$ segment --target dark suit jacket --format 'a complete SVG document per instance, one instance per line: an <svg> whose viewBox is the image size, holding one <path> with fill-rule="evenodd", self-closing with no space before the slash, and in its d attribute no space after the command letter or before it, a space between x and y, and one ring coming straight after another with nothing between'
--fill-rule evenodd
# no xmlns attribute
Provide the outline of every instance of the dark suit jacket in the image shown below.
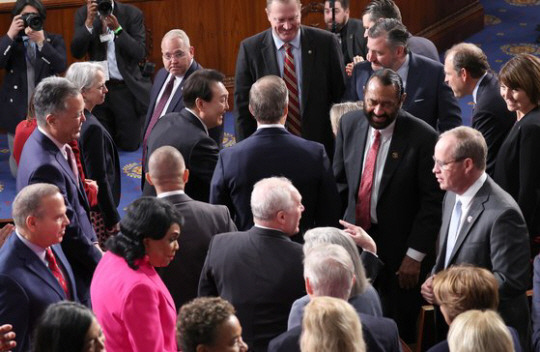
<svg viewBox="0 0 540 352"><path fill-rule="evenodd" d="M24 146L21 158L24 162L20 162L17 177L17 191L28 185L42 182L56 185L62 194L67 208L67 213L70 223L66 228L64 238L62 242L62 247L74 271L81 301L86 303L90 283L93 273L101 254L94 245L97 239L87 213L89 209L88 202L81 181L75 178L67 161L53 142L36 128L27 141Z"/></svg>
<svg viewBox="0 0 540 352"><path fill-rule="evenodd" d="M177 194L162 198L173 203L185 220L181 228L181 235L179 239L179 249L171 263L166 267L158 268L159 273L172 296L178 310L185 303L197 297L198 284L209 244L213 236L219 233L230 232L237 230L225 206L213 205L193 200L187 194Z"/></svg>
<svg viewBox="0 0 540 352"><path fill-rule="evenodd" d="M406 90L407 96L402 109L423 120L440 132L442 132L461 125L462 123L460 107L450 88L444 81L444 68L442 64L413 53L409 53L410 56L408 76L406 84ZM373 73L369 60L355 65L351 79L348 84L344 99L350 101L364 100L364 86Z"/></svg>
<svg viewBox="0 0 540 352"><path fill-rule="evenodd" d="M401 352L401 348L397 326L395 322L389 318L376 317L361 313L358 313L362 326L363 338L366 344L366 351L373 352ZM302 330L301 326L296 327L283 333L272 340L269 345L268 352L300 352L300 348L299 344Z"/></svg>
<svg viewBox="0 0 540 352"><path fill-rule="evenodd" d="M252 227L253 219L250 203L251 194L254 184L261 179L273 176L283 176L289 178L302 195L302 202L305 208L301 218L300 227L302 233L311 228L319 226L338 226L338 220L340 216L340 205L336 186L330 163L322 145L316 142L308 141L293 135L281 127L259 129L247 139L233 146L220 151L218 162L212 178L210 196L210 203L227 205L239 229L245 231Z"/></svg>
<svg viewBox="0 0 540 352"><path fill-rule="evenodd" d="M220 296L228 301L236 308L237 314L243 328L243 338L253 351L266 351L269 341L287 329L287 319L291 305L296 299L305 295L302 259L302 246L292 241L280 231L254 227L246 232L235 232L215 236L210 245L199 283L199 296Z"/></svg>
<svg viewBox="0 0 540 352"><path fill-rule="evenodd" d="M377 207L378 231L375 237L379 256L390 272L397 271L408 247L427 254L434 254L436 237L440 224L442 193L431 171L433 166L432 156L437 137L436 132L426 124L401 109L396 120L393 135L384 167L379 191ZM357 111L345 114L341 120L336 140L336 150L333 165L339 192L344 203L345 211L344 220L355 224L355 210L362 169L362 165L369 124L363 112Z"/></svg>
<svg viewBox="0 0 540 352"><path fill-rule="evenodd" d="M86 121L82 124L79 142L82 152L84 163L86 177L96 181L99 187L98 196L98 207L103 216L106 227L110 227L119 222L120 218L117 209L119 203L121 191L121 175L119 158L116 146L112 138L108 132L91 112L84 110Z"/></svg>
<svg viewBox="0 0 540 352"><path fill-rule="evenodd" d="M495 163L499 149L516 120L516 114L507 110L506 104L499 93L499 83L497 78L493 73L488 73L481 82L477 92L477 103L473 110L472 127L481 132L485 139L488 147L487 164L487 173L493 177L495 170Z"/></svg>
<svg viewBox="0 0 540 352"><path fill-rule="evenodd" d="M433 42L426 38L422 37L415 36L411 36L407 41L407 45L410 51L416 54L426 57L435 61L440 62L440 57L437 49Z"/></svg>
<svg viewBox="0 0 540 352"><path fill-rule="evenodd" d="M147 56L145 43L146 37L143 12L135 6L114 1L114 8L113 13L123 29L122 33L115 37L114 41L116 58L119 70L126 84L133 96L146 107L149 101L149 92L151 87L150 80L143 77L139 68L138 63ZM85 5L77 10L75 16L75 32L71 44L71 49L72 55L79 60L88 54L90 61L100 61L107 60L107 43L99 41L102 33L102 28L101 21L97 15L94 21L92 35L86 28L85 23L87 12L87 6Z"/></svg>
<svg viewBox="0 0 540 352"><path fill-rule="evenodd" d="M367 49L366 45L367 41L363 34L364 34L364 30L362 21L360 19L350 18L349 19L345 28L344 27L345 32L343 37L345 38L346 46L347 52L343 51L344 61L345 64L352 62L355 56L362 56L365 60L367 53Z"/></svg>
<svg viewBox="0 0 540 352"><path fill-rule="evenodd" d="M540 235L540 164L538 161L538 152L540 149L540 108L537 107L524 116L521 120L515 123L499 150L495 171L495 181L516 200L521 210L526 221L530 236L536 236Z"/></svg>
<svg viewBox="0 0 540 352"><path fill-rule="evenodd" d="M302 66L302 94L301 98L302 116L302 137L322 143L325 147L328 155L332 155L333 151L334 139L329 118L329 109L333 103L339 102L344 91L345 85L344 66L341 49L335 35L323 30L309 27L301 26ZM236 65L234 101L235 105L236 127L236 135L237 141L241 141L255 132L257 125L248 108L249 98L249 91L253 83L260 78L267 75L274 75L281 76L276 56L276 49L272 35L273 30L269 29L241 42Z"/></svg>
<svg viewBox="0 0 540 352"><path fill-rule="evenodd" d="M0 127L6 130L14 135L17 124L27 116L28 104L27 105L28 95L26 58L25 46L21 35L17 36L13 41L6 35L0 37L0 68L6 69L0 94L0 103L2 107L0 110ZM57 75L65 71L67 63L66 50L63 38L61 35L49 33L45 32L45 40L41 51L36 48L36 58L34 70L35 74L35 86L43 79L50 76Z"/></svg>
<svg viewBox="0 0 540 352"><path fill-rule="evenodd" d="M536 256L534 260L533 288L533 295L531 307L531 313L533 329L532 331L532 335L533 351L540 352L540 256Z"/></svg>
<svg viewBox="0 0 540 352"><path fill-rule="evenodd" d="M500 298L499 311L506 323L518 331L522 339L528 334L529 320L529 312L527 300L525 293L529 283L529 243L525 222L516 202L488 176L487 180L474 197L469 210L462 225L448 265L469 264L485 268L493 272L499 283L499 294ZM447 192L443 206L443 216L439 239L438 257L434 269L434 273L444 269L448 229L456 197L455 193Z"/></svg>
<svg viewBox="0 0 540 352"><path fill-rule="evenodd" d="M16 337L17 347L12 351L29 351L33 331L40 316L49 305L67 299L66 294L53 274L37 255L20 240L16 234L12 234L0 250L0 322L12 324ZM52 248L59 266L63 272L70 288L71 297L77 299L77 289L72 270L59 244L53 245Z"/></svg>
<svg viewBox="0 0 540 352"><path fill-rule="evenodd" d="M186 184L185 191L191 198L208 203L209 197L210 182L217 162L219 151L215 141L209 137L205 130L203 123L194 115L184 108L182 111L170 113L163 116L156 124L151 132L147 142L147 149L146 157L143 168L147 169L148 160L153 151L162 146L172 146L179 150L185 159L186 167L190 172L189 182ZM143 189L144 195L151 195L155 193L154 188L146 182Z"/></svg>

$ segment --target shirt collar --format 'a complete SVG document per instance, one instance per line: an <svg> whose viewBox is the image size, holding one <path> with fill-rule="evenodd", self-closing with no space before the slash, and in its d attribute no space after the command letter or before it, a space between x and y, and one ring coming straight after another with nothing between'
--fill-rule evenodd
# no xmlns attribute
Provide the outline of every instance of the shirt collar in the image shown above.
<svg viewBox="0 0 540 352"><path fill-rule="evenodd" d="M67 159L67 151L65 150L66 146L66 144L63 144L61 143L52 136L44 129L42 128L38 125L37 127L39 131L52 141L62 153L65 158Z"/></svg>
<svg viewBox="0 0 540 352"><path fill-rule="evenodd" d="M162 198L175 195L180 195L185 194L184 190L177 190L173 191L164 192L157 194L157 198Z"/></svg>
<svg viewBox="0 0 540 352"><path fill-rule="evenodd" d="M395 126L396 121L394 120L390 125L383 129L379 129L378 131L380 132L382 141L383 140L392 137ZM373 138L375 130L374 128L370 126L370 131L371 135L369 135Z"/></svg>
<svg viewBox="0 0 540 352"><path fill-rule="evenodd" d="M487 179L487 175L484 171L481 176L462 194L460 195L456 195L456 202L461 200L462 208L468 208L474 197L479 190L483 185Z"/></svg>
<svg viewBox="0 0 540 352"><path fill-rule="evenodd" d="M405 85L406 79L403 78L406 77L407 77L408 73L410 58L410 54L407 54L403 63L398 69L396 73L401 77L404 82L403 82Z"/></svg>
<svg viewBox="0 0 540 352"><path fill-rule="evenodd" d="M300 42L301 28L299 28L297 34L294 39L289 42L291 46L295 49L299 49L300 47ZM274 32L272 29L272 36L277 50L281 49L285 43L285 42L278 37Z"/></svg>
<svg viewBox="0 0 540 352"><path fill-rule="evenodd" d="M279 123L275 124L258 124L257 129L274 128L280 128L285 129L285 126Z"/></svg>
<svg viewBox="0 0 540 352"><path fill-rule="evenodd" d="M16 234L17 236L23 243L25 245L33 252L44 262L45 262L45 255L46 249L43 248L33 243L24 237L16 230Z"/></svg>
<svg viewBox="0 0 540 352"><path fill-rule="evenodd" d="M477 83L474 89L472 94L473 96L473 100L476 105L477 102L477 93L480 85L482 81L486 76L487 75L487 71L486 71L477 82Z"/></svg>

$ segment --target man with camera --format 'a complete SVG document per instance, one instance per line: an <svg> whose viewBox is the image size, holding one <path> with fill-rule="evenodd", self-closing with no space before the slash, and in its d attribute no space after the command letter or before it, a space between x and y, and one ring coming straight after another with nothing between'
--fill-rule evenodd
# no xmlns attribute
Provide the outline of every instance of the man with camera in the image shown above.
<svg viewBox="0 0 540 352"><path fill-rule="evenodd" d="M35 87L44 78L61 73L66 69L66 51L64 41L61 35L44 32L43 27L46 16L46 10L40 0L17 0L12 11L13 18L7 33L0 38L0 67L6 70L0 94L0 102L3 106L0 110L0 128L7 130L8 134L8 142L10 153L10 168L12 175L16 176L17 168L13 155L13 144L16 127L27 116L28 104Z"/></svg>
<svg viewBox="0 0 540 352"><path fill-rule="evenodd" d="M107 66L108 78L107 84L108 92L104 104L96 107L93 112L103 125L107 128L119 148L128 151L136 150L139 146L141 131L141 126L148 107L151 84L149 78L143 76L138 64L146 55L144 18L142 12L136 7L111 0L87 0L87 4L78 9L75 16L75 31L71 46L73 56L80 59L88 55L88 59L92 61L101 61Z"/></svg>

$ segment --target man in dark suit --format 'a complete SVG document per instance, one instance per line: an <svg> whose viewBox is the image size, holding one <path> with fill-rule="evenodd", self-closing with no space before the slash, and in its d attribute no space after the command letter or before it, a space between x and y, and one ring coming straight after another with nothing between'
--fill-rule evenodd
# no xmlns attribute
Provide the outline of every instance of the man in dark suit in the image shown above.
<svg viewBox="0 0 540 352"><path fill-rule="evenodd" d="M499 311L506 324L518 330L523 348L528 351L530 335L529 309L526 293L529 283L529 242L527 228L523 217L516 202L485 173L486 163L487 145L480 132L468 127L459 127L441 135L435 149L434 156L435 164L433 171L441 189L447 191L443 205L443 214L439 237L438 256L432 272L434 274L452 265L461 264L470 264L488 269L493 272L499 283ZM422 294L429 303L433 303L432 276L422 286Z"/></svg>
<svg viewBox="0 0 540 352"><path fill-rule="evenodd" d="M162 146L169 145L174 147L180 151L186 163L186 168L190 170L190 181L186 186L186 191L193 199L205 202L209 200L210 181L216 165L219 150L215 141L209 137L208 130L222 124L224 115L228 107L228 92L223 83L224 76L216 70L200 69L191 74L184 84L183 95L185 108L179 112L170 113L160 118L149 135L146 154L143 166L144 170L153 151ZM145 182L143 188L143 195L155 195L154 187Z"/></svg>
<svg viewBox="0 0 540 352"><path fill-rule="evenodd" d="M25 161L20 164L17 179L17 189L20 190L29 184L38 183L48 183L56 185L64 197L69 224L66 228L66 235L62 247L73 268L81 301L89 304L89 287L93 272L101 256L101 252L97 246L97 239L88 216L89 207L87 198L75 163L75 158L68 142L78 138L80 134L81 124L85 121L83 99L79 91L71 82L64 78L50 77L43 80L36 88L34 95L34 102L38 127L30 136L25 144L21 157Z"/></svg>
<svg viewBox="0 0 540 352"><path fill-rule="evenodd" d="M288 129L299 136L322 143L325 147L328 155L333 155L334 140L329 118L329 110L332 104L340 101L345 86L344 65L340 47L335 36L325 31L300 25L301 15L299 0L272 0L267 4L266 12L272 28L246 39L241 43L237 59L235 79L235 93L236 138L239 142L254 133L257 125L249 111L248 104L251 85L258 79L269 74L284 77L284 72L289 78L290 104ZM290 126L293 122L297 126Z"/></svg>
<svg viewBox="0 0 540 352"><path fill-rule="evenodd" d="M497 155L500 147L516 120L515 112L511 112L507 109L506 104L499 91L499 83L496 75L492 73L486 56L482 50L474 44L466 43L461 43L454 46L446 52L444 65L445 81L451 88L456 98L472 95L475 105L472 118L472 127L481 132L486 141L488 148L486 172L492 177L494 173Z"/></svg>
<svg viewBox="0 0 540 352"><path fill-rule="evenodd" d="M399 75L387 68L375 72L366 85L364 101L364 111L351 112L342 117L336 140L336 151L334 161L334 172L345 211L344 220L362 227L372 236L377 245L378 255L385 265L374 284L381 297L384 315L396 320L402 337L407 341L415 339L415 326L409 323L417 318L421 302L418 281L421 273L427 273L432 266L436 235L440 225L442 194L431 174L432 163L431 154L438 135L429 125L400 109L406 96Z"/></svg>
<svg viewBox="0 0 540 352"><path fill-rule="evenodd" d="M181 235L179 239L179 250L170 264L166 267L157 269L160 275L172 296L178 309L185 303L197 297L198 283L210 241L215 234L236 231L237 229L230 216L227 207L220 205L213 205L193 200L183 191L189 177L189 171L185 167L184 159L178 150L170 146L163 146L154 151L150 157L148 166L149 170L146 175L147 181L155 187L157 196L173 203L183 216L184 224L181 228Z"/></svg>
<svg viewBox="0 0 540 352"><path fill-rule="evenodd" d="M408 32L405 26L395 19L381 19L368 30L368 45L369 51L367 61L357 64L354 68L352 78L349 82L345 96L346 100L355 101L363 99L366 83L373 72L382 68L389 68L397 72L405 83L405 90L407 97L403 104L403 109L414 116L420 118L436 129L441 132L452 128L461 125L461 111L457 101L453 95L451 90L444 82L444 70L443 65L409 51L407 47Z"/></svg>
<svg viewBox="0 0 540 352"><path fill-rule="evenodd" d="M237 316L243 327L243 338L253 351L265 351L270 340L286 330L289 311L292 304L295 300L305 295L302 271L302 246L292 241L289 237L299 232L299 222L303 208L300 194L288 179L274 177L261 180L254 187L251 199L252 211L255 225L249 231L228 233L215 236L210 245L199 283L199 296L220 296L232 303L237 310Z"/></svg>
<svg viewBox="0 0 540 352"><path fill-rule="evenodd" d="M16 234L12 235L0 250L0 321L11 324L16 335L16 347L12 351L29 351L33 331L39 318L48 305L66 299L77 300L77 290L72 270L59 244L62 240L66 227L69 222L63 197L58 188L53 185L40 183L27 186L20 191L13 202L13 216L16 227Z"/></svg>
<svg viewBox="0 0 540 352"><path fill-rule="evenodd" d="M109 79L107 83L108 92L105 103L96 108L93 112L112 135L118 147L123 150L132 151L139 147L141 130L141 126L148 107L151 84L149 78L143 77L138 64L146 55L144 17L142 12L134 6L111 0L112 10L111 14L98 13L97 1L87 0L87 4L78 9L75 15L75 31L71 44L71 50L74 57L80 59L87 55L91 61L107 61Z"/></svg>
<svg viewBox="0 0 540 352"><path fill-rule="evenodd" d="M221 151L211 182L210 203L227 205L239 229L245 231L253 226L253 218L250 207L250 197L253 186L260 179L277 175L284 176L291 180L302 196L305 209L300 225L300 235L294 239L303 242L301 234L310 228L318 226L337 226L340 215L340 202L330 163L323 146L319 143L305 140L290 133L284 127L287 116L288 91L285 82L280 78L272 75L261 78L254 83L250 91L250 102L249 109L257 121L258 129L253 135L237 144Z"/></svg>
<svg viewBox="0 0 540 352"><path fill-rule="evenodd" d="M342 246L331 244L323 244L312 248L307 252L304 261L304 275L306 290L310 298L324 296L337 298L349 301L358 313L362 326L363 338L366 344L366 350L372 352L401 352L398 330L395 322L390 319L368 315L360 312L361 307L354 305L354 297L350 297L355 277L353 264L350 256ZM268 352L300 352L299 342L302 331L302 326L295 327L273 339L269 345Z"/></svg>

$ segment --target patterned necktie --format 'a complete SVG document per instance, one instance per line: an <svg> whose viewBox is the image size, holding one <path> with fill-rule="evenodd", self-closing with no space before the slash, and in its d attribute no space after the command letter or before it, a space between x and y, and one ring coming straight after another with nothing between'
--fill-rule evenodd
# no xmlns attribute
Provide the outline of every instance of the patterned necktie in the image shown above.
<svg viewBox="0 0 540 352"><path fill-rule="evenodd" d="M66 295L66 298L70 299L70 295L68 285L63 274L62 273L57 263L55 256L50 247L46 249L46 259L49 265L49 269L50 269L54 277L56 278Z"/></svg>
<svg viewBox="0 0 540 352"><path fill-rule="evenodd" d="M70 144L65 144L65 148L67 155L67 160L78 184L79 180L79 172L77 167L77 163L72 148L68 145Z"/></svg>
<svg viewBox="0 0 540 352"><path fill-rule="evenodd" d="M294 56L293 56L290 43L284 43L285 52L285 56L283 74L283 78L286 84L289 94L287 125L288 130L292 133L298 136L301 136L301 121L300 106L298 94L298 87L294 61Z"/></svg>
<svg viewBox="0 0 540 352"><path fill-rule="evenodd" d="M371 198L371 194L376 163L378 151L380 146L380 131L376 130L375 129L373 142L367 155L363 172L361 178L356 207L356 224L366 230L368 230L371 226L371 217L370 212Z"/></svg>
<svg viewBox="0 0 540 352"><path fill-rule="evenodd" d="M455 246L457 240L460 221L462 213L461 202L457 201L454 208L450 222L447 238L447 242L445 262L445 267L447 267L453 250Z"/></svg>

